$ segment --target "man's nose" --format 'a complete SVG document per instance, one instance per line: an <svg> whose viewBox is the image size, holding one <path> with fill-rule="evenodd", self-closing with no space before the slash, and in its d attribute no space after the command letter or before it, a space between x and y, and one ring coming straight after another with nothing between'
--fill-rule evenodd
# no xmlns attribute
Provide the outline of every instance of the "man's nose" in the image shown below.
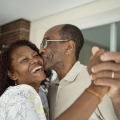
<svg viewBox="0 0 120 120"><path fill-rule="evenodd" d="M45 51L45 50L42 46L39 50L39 53L42 55Z"/></svg>

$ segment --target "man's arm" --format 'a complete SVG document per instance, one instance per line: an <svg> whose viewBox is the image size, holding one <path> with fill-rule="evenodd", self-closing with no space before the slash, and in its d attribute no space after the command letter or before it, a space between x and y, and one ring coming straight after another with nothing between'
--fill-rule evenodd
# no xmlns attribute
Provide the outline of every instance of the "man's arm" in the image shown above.
<svg viewBox="0 0 120 120"><path fill-rule="evenodd" d="M89 91L85 90L75 102L63 113L57 118L54 120L69 120L67 119L72 120L88 120L91 115L94 111L98 105L100 101L99 97ZM106 87L101 86L97 86L92 83L89 88L96 91L98 93L102 96L104 96L104 94L106 94L108 90L108 87L104 86ZM88 71L90 75L91 73L91 71L90 70L93 65L97 64L97 63L93 61L96 60L97 57L97 61L101 62L100 61L100 57L97 56L101 56L99 55L103 54L104 50L101 50L97 52L97 54L90 59L88 67L86 68L90 69Z"/></svg>
<svg viewBox="0 0 120 120"><path fill-rule="evenodd" d="M64 112L58 117L54 120L88 120L93 112L94 112L96 108L100 102L100 100L98 96L92 93L87 90L85 90L73 104ZM92 89L93 90L94 90L101 95L102 98L108 90L108 87L103 87L97 86L93 84L91 84L88 88Z"/></svg>
<svg viewBox="0 0 120 120"><path fill-rule="evenodd" d="M112 101L116 115L117 115L118 119L120 119L120 52L107 52L103 53L100 57L100 59L99 64L94 65L96 66L93 66L91 70L92 74L92 79L96 85L106 86L110 87L108 93L108 94L110 97ZM100 62L101 61L103 62Z"/></svg>

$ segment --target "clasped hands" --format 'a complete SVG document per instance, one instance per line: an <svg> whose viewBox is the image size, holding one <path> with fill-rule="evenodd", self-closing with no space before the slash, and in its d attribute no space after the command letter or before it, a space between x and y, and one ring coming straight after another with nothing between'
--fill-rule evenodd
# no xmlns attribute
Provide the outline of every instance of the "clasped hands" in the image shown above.
<svg viewBox="0 0 120 120"><path fill-rule="evenodd" d="M92 51L93 55L90 59L87 66L88 73L91 75L91 78L94 84L99 86L103 86L103 88L108 88L106 89L105 90L105 91L109 96L112 100L116 101L114 100L120 100L120 52L109 52L102 49L96 48L98 47L93 47Z"/></svg>

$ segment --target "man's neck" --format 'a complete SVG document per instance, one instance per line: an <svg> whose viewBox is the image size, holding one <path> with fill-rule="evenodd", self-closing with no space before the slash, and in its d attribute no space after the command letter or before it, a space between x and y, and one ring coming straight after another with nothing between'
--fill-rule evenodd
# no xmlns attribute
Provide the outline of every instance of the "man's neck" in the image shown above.
<svg viewBox="0 0 120 120"><path fill-rule="evenodd" d="M71 61L73 62L68 62L63 64L62 66L57 69L54 70L57 72L59 80L63 79L74 65L77 61Z"/></svg>

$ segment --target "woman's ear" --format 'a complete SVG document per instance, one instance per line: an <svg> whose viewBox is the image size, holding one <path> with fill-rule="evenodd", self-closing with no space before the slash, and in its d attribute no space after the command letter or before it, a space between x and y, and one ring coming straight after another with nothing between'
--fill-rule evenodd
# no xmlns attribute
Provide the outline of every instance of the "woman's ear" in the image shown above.
<svg viewBox="0 0 120 120"><path fill-rule="evenodd" d="M15 80L16 82L17 78L15 75L16 74L11 73L13 72L8 71L8 76L11 80Z"/></svg>

